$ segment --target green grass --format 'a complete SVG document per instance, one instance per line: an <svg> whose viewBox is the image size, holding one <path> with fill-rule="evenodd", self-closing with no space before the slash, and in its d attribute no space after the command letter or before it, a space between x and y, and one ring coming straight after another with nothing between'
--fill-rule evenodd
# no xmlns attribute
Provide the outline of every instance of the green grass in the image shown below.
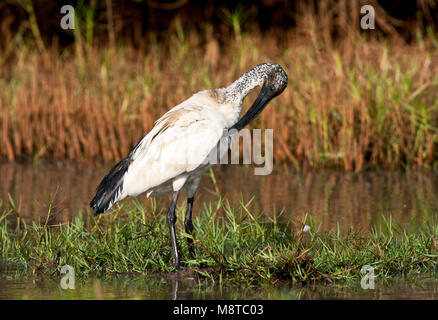
<svg viewBox="0 0 438 320"><path fill-rule="evenodd" d="M394 226L390 218L366 235L352 229L344 234L337 232L318 233L318 225L310 219L298 223L280 224L279 214L269 215L250 211L248 202L236 206L219 199L216 203L198 204L202 209L195 213L194 223L195 232L194 236L196 255L194 259L190 259L185 239L187 235L179 229L178 236L180 253L186 272L215 281L235 281L249 285L255 285L286 280L293 283L317 280L359 280L361 267L368 264L375 268L375 275L381 279L412 272L424 271L436 268L438 263L438 224L435 218L425 222L418 226L406 229ZM125 201L122 205L108 214L95 218L88 213L80 213L67 225L49 226L50 210L46 219L40 223L26 223L14 215L14 210L4 211L0 214L0 269L28 274L39 274L48 275L59 274L61 267L66 264L73 266L77 275L84 276L90 275L138 272L144 274L173 272L169 237L165 214L157 211L153 204L151 212L145 212L136 201ZM182 225L184 206L178 209L178 228ZM309 232L301 232L304 223L312 227Z"/></svg>

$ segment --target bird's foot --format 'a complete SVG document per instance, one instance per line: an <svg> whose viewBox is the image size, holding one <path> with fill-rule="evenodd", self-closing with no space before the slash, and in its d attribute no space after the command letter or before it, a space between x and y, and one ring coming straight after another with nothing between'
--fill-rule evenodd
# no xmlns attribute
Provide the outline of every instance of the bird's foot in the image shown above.
<svg viewBox="0 0 438 320"><path fill-rule="evenodd" d="M179 263L173 263L172 265L175 269L175 271L180 271L184 270L184 266L183 268Z"/></svg>
<svg viewBox="0 0 438 320"><path fill-rule="evenodd" d="M194 260L196 258L195 255L195 251L193 247L194 246L189 246L189 255L190 259Z"/></svg>

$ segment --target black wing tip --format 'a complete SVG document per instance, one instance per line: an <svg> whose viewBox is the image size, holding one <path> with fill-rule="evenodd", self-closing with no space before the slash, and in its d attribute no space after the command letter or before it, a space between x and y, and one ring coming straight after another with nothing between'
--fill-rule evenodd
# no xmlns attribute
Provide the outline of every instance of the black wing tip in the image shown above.
<svg viewBox="0 0 438 320"><path fill-rule="evenodd" d="M93 208L93 214L94 216L98 216L100 214L105 212L106 211L105 208L103 208L96 203L97 202L96 199L93 199L90 203L90 207Z"/></svg>
<svg viewBox="0 0 438 320"><path fill-rule="evenodd" d="M100 214L104 212L104 210L103 210L97 206L89 206L93 208L93 214L94 216L98 216Z"/></svg>
<svg viewBox="0 0 438 320"><path fill-rule="evenodd" d="M125 173L127 172L131 159L127 157L115 165L110 171L103 179L99 185L97 189L95 197L90 201L90 207L93 208L94 217L108 210L111 205L109 204L114 202L115 198L119 192L121 192L123 188L122 180Z"/></svg>

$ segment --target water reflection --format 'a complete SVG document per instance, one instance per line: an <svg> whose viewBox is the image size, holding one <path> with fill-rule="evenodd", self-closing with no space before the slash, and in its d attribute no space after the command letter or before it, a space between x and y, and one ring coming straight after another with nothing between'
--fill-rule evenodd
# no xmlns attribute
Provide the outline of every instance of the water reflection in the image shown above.
<svg viewBox="0 0 438 320"><path fill-rule="evenodd" d="M177 300L178 298L178 285L179 281L177 279L173 279L175 280L172 280L172 295L171 299L173 300Z"/></svg>
<svg viewBox="0 0 438 320"><path fill-rule="evenodd" d="M251 208L254 212L264 212L268 214L284 210L283 219L299 219L307 213L314 217L315 221L322 224L322 230L335 229L339 225L342 231L351 226L366 230L372 225L378 224L382 215L392 216L394 223L407 224L414 220L422 220L435 213L438 206L438 175L432 171L388 172L384 171L369 171L357 175L333 170L312 171L304 174L285 169L277 169L269 176L254 176L251 167L231 165L229 166L216 166L214 170L220 195L237 204L240 196L246 202L254 196ZM79 211L91 212L88 205L97 185L108 169L68 163L40 163L36 168L28 163L2 163L0 167L0 197L4 207L8 207L8 193L15 200L20 217L32 219L45 218L48 210L48 198L56 196L54 203L54 223L66 223ZM194 214L198 212L203 201L214 201L218 198L211 178L205 176L202 181L195 203ZM164 210L168 207L169 197L158 198L158 205ZM146 207L150 203L142 196L142 202Z"/></svg>
<svg viewBox="0 0 438 320"><path fill-rule="evenodd" d="M150 277L142 275L116 275L103 277L76 279L75 289L63 290L60 285L60 280L56 276L48 278L40 277L22 278L4 274L0 275L0 299L91 299L95 300L108 299L154 299L169 300L176 299L180 300L209 299L272 299L279 300L338 299L438 299L438 276L435 272L416 275L410 275L408 279L400 276L390 280L382 280L376 279L375 289L363 290L360 285L360 280L352 282L335 282L330 284L318 282L304 285L292 285L285 283L264 286L256 288L227 284L222 286L207 281L199 282L195 279L171 279L163 277Z"/></svg>

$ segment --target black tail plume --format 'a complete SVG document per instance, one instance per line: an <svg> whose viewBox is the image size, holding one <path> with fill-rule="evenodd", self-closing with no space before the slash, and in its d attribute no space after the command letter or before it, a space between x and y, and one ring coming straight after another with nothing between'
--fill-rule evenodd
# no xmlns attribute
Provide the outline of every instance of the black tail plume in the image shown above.
<svg viewBox="0 0 438 320"><path fill-rule="evenodd" d="M103 179L99 185L97 189L96 194L90 203L90 207L92 207L94 211L94 215L97 215L106 211L117 201L119 196L123 189L123 176L127 171L131 160L129 156L115 165L111 170Z"/></svg>

